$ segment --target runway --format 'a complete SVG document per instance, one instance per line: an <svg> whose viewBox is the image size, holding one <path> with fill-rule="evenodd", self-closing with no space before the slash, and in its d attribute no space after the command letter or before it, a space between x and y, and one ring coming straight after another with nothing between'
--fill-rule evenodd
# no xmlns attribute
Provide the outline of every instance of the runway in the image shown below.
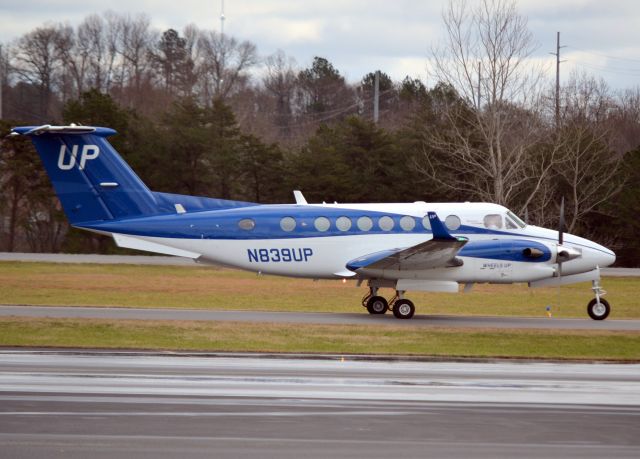
<svg viewBox="0 0 640 459"><path fill-rule="evenodd" d="M85 307L32 306L0 305L0 317L5 316L65 318L118 319L150 320L238 321L243 322L325 324L336 324L394 326L440 327L453 328L540 329L596 330L640 331L640 320L612 320L596 321L589 319L525 318L509 317L454 316L436 315L417 315L410 320L399 320L388 314L381 316L367 314L365 310L361 313L324 313L202 310L185 309Z"/></svg>
<svg viewBox="0 0 640 459"><path fill-rule="evenodd" d="M262 458L391 457L637 457L640 453L640 365L607 364L507 363L465 363L393 361L342 361L339 357L324 359L292 359L255 356L160 355L147 353L1 351L0 356L0 457L46 458L114 457L143 458L258 457Z"/></svg>

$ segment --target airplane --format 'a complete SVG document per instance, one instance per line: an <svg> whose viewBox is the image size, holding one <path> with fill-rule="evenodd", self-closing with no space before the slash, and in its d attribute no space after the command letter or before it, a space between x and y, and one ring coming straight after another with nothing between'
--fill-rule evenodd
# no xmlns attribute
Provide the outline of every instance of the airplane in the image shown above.
<svg viewBox="0 0 640 459"><path fill-rule="evenodd" d="M610 305L602 296L606 293L600 285L600 268L615 263L615 253L595 242L563 232L564 211L561 205L561 225L559 231L529 225L504 206L490 203L429 203L425 202L373 204L309 204L299 190L294 191L295 204L263 204L151 191L120 156L106 138L117 133L112 128L72 125L65 126L44 125L13 127L11 135L29 136L35 146L71 226L111 237L119 247L190 258L200 263L222 265L265 274L320 279L356 279L358 286L367 281L368 292L361 302L370 314L385 314L390 309L398 319L411 319L415 312L415 304L406 297L406 291L458 292L461 283L468 292L475 283L507 284L528 283L530 287L552 286L591 281L595 297L587 305L588 315L595 320L604 320L610 314ZM396 295L389 300L380 294L381 288L392 288Z"/></svg>

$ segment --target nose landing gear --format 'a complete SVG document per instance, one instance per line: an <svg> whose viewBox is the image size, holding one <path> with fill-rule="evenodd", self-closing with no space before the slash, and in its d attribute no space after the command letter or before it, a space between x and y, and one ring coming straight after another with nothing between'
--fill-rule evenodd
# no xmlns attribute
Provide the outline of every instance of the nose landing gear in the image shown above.
<svg viewBox="0 0 640 459"><path fill-rule="evenodd" d="M607 318L610 313L610 307L609 303L605 300L600 297L603 296L607 293L599 284L599 280L592 280L592 289L596 297L590 301L587 306L587 311L590 317L594 320L603 320Z"/></svg>

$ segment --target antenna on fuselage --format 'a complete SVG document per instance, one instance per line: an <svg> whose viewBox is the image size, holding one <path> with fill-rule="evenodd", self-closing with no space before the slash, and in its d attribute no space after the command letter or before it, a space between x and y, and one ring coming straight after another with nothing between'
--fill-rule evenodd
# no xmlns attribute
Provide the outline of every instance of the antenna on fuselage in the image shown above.
<svg viewBox="0 0 640 459"><path fill-rule="evenodd" d="M307 201L300 190L294 190L293 192L296 203L296 204L301 205L306 205L308 204Z"/></svg>

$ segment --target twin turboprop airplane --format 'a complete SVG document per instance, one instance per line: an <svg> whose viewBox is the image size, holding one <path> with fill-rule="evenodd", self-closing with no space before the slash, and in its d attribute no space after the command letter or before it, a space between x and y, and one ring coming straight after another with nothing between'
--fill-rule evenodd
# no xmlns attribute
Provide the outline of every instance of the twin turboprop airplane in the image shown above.
<svg viewBox="0 0 640 459"><path fill-rule="evenodd" d="M308 204L299 191L294 192L296 204L261 205L254 203L164 193L150 191L106 139L114 130L102 127L45 125L13 128L12 135L29 136L35 145L70 223L75 227L113 237L117 246L190 258L198 262L221 264L260 273L309 278L343 279L350 278L368 282L369 292L362 301L370 314L383 314L390 308L398 319L409 319L415 314L414 304L404 296L407 291L458 292L461 282L467 291L475 283L501 284L527 282L531 286L549 286L591 281L595 298L588 303L587 311L592 319L601 320L609 316L610 306L602 297L599 268L615 262L615 254L607 248L577 236L526 224L504 206L487 203ZM392 288L396 295L389 301L378 293L381 288Z"/></svg>

